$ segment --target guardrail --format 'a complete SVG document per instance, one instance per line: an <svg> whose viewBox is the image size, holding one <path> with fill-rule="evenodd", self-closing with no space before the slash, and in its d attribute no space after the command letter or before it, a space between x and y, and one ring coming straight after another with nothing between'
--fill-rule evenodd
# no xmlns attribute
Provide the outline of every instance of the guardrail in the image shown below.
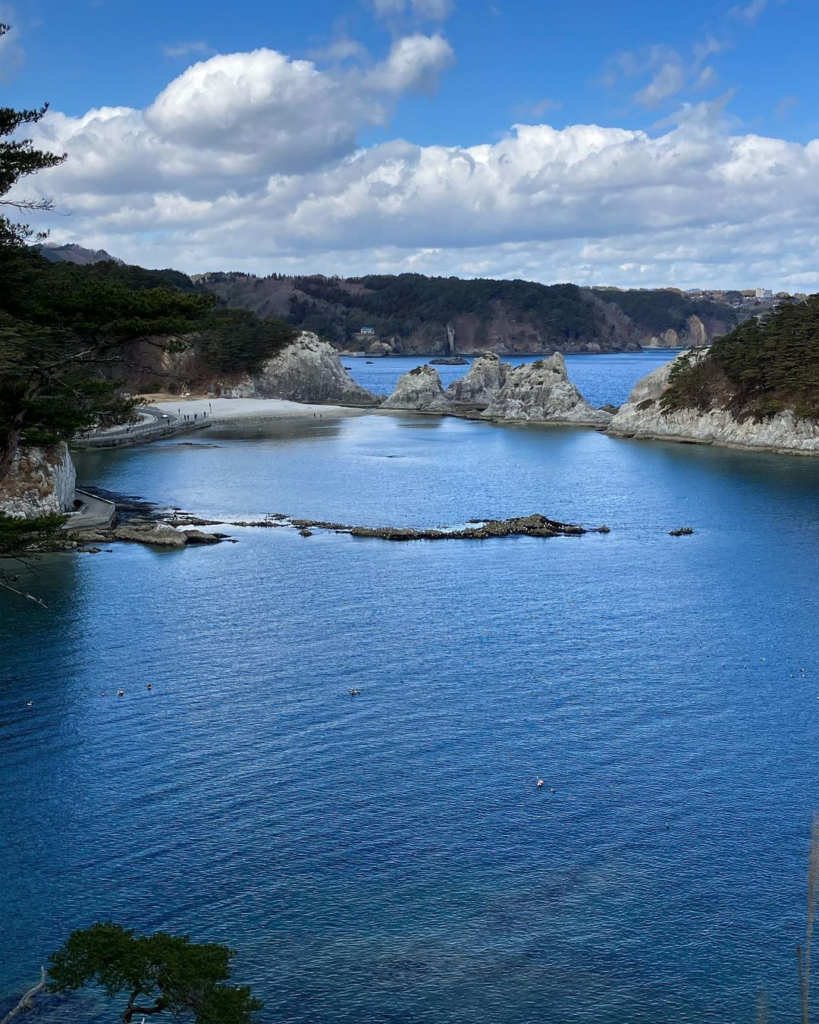
<svg viewBox="0 0 819 1024"><path fill-rule="evenodd" d="M204 428L212 424L207 413L185 414L184 418L174 416L167 419L157 419L149 425L141 423L99 431L95 431L85 434L75 435L70 444L74 449L95 448L113 448L143 443L177 434Z"/></svg>
<svg viewBox="0 0 819 1024"><path fill-rule="evenodd" d="M75 507L61 529L68 532L79 530L106 529L113 525L117 513L115 503L79 489L75 489Z"/></svg>

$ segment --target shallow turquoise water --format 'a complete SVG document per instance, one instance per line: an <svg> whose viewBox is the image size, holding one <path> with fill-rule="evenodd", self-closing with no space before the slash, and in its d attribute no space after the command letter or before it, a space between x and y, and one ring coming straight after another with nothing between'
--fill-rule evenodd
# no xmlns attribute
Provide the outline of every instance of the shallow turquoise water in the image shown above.
<svg viewBox="0 0 819 1024"><path fill-rule="evenodd" d="M442 524L532 511L613 528L608 536L403 545L281 530L231 530L240 544L165 553L119 544L112 554L47 558L32 585L49 600L49 612L3 598L0 679L0 871L4 927L0 937L0 994L19 991L70 929L103 918L227 941L240 951L236 970L267 1002L264 1022L605 1022L732 1022L752 1019L756 991L767 989L773 1023L798 1016L793 950L803 931L807 836L819 780L817 610L819 461L623 440L580 429L502 428L483 423L372 415L209 432L214 449L173 443L79 457L82 480L208 514L253 517L270 510L371 523ZM41 1021L110 1020L93 1000L50 1007ZM668 537L676 525L694 526L693 538Z"/></svg>

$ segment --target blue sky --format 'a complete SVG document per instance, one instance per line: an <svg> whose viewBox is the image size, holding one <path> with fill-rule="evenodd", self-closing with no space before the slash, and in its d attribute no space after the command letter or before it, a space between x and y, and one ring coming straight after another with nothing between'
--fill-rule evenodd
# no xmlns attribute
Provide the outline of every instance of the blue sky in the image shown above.
<svg viewBox="0 0 819 1024"><path fill-rule="evenodd" d="M3 102L30 106L48 98L53 109L37 140L69 153L67 165L37 180L71 217L51 225L54 239L101 245L146 266L171 263L189 271L223 268L357 273L369 270L402 270L654 285L755 284L807 290L813 281L814 138L819 135L814 54L819 18L816 0L400 0L239 0L231 6L214 0L23 0L0 9L17 30L1 51ZM88 114L100 108L123 108L117 116ZM515 123L544 128L515 136Z"/></svg>

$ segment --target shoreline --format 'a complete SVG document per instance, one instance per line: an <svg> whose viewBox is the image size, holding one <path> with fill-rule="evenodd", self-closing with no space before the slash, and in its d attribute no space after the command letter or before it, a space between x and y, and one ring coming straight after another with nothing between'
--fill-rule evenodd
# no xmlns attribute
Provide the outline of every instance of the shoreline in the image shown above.
<svg viewBox="0 0 819 1024"><path fill-rule="evenodd" d="M208 413L207 424L212 425L272 419L342 417L367 413L374 407L364 406L349 406L299 403L282 399L230 398L176 398L172 400L152 401L151 405L165 413L176 414L181 410L190 415Z"/></svg>
<svg viewBox="0 0 819 1024"><path fill-rule="evenodd" d="M633 433L606 429L599 432L617 438L647 442L657 441L685 445L694 445L702 447L715 447L744 452L785 455L811 458L819 456L819 449L802 449L789 447L768 445L755 445L712 439L704 439L681 435L662 435L654 433Z"/></svg>
<svg viewBox="0 0 819 1024"><path fill-rule="evenodd" d="M377 406L349 406L300 403L281 399L264 399L188 398L152 402L153 406L165 412L173 413L183 408L190 413L208 412L208 425L240 424L271 420L319 418L340 418L372 414L446 419L451 418L491 424L497 426L574 427L628 440L656 441L724 448L738 451L810 457L819 456L819 450L802 449L779 446L755 445L674 435L621 432L592 423L580 421L486 418L475 412L433 412L422 410L385 409Z"/></svg>

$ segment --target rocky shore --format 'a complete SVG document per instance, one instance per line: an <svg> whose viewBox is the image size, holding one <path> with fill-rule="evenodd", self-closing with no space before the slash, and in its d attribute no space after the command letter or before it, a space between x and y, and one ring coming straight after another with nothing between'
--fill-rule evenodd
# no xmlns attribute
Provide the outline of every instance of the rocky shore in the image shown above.
<svg viewBox="0 0 819 1024"><path fill-rule="evenodd" d="M633 438L676 441L788 454L819 455L819 421L799 417L792 412L782 412L761 420L750 416L742 417L725 408L698 409L694 408L668 409L661 400L669 387L669 379L677 360L673 360L649 374L636 383L627 401L614 415L607 429L607 433ZM700 350L699 358L705 358L708 350ZM686 356L683 352L677 359Z"/></svg>
<svg viewBox="0 0 819 1024"><path fill-rule="evenodd" d="M449 528L421 528L388 526L374 527L352 525L329 521L290 517L281 513L270 513L263 520L245 521L228 521L206 520L193 516L181 515L169 520L170 527L227 525L235 527L290 528L298 530L303 536L310 536L315 529L362 538L370 538L391 541L435 540L481 540L514 536L527 536L544 538L559 536L578 536L588 533L607 533L611 530L606 526L587 528L550 519L539 513L499 520L491 519L470 519L465 526Z"/></svg>

